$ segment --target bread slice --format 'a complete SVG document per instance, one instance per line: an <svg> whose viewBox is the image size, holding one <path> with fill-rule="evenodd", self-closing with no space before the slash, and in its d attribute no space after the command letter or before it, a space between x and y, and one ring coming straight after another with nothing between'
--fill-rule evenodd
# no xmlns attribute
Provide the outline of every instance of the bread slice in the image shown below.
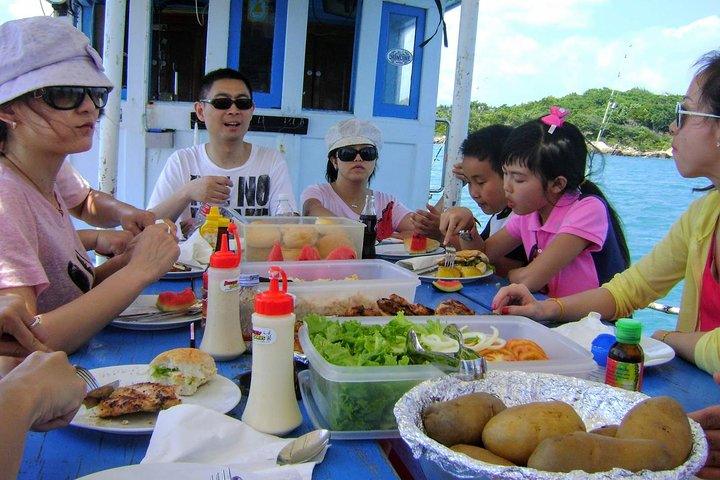
<svg viewBox="0 0 720 480"><path fill-rule="evenodd" d="M192 348L178 348L161 353L150 362L150 375L153 381L166 385L175 385L180 395L193 395L199 387L211 379L217 372L215 361L209 354L201 350Z"/></svg>

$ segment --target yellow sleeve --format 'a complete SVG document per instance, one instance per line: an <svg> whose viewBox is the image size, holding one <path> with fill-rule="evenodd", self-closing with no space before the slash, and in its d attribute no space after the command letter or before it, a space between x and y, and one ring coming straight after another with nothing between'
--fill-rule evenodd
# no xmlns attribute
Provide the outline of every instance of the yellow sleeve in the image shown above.
<svg viewBox="0 0 720 480"><path fill-rule="evenodd" d="M691 218L696 214L694 204L676 221L663 239L655 246L651 252L623 272L616 274L610 281L603 285L611 294L615 300L616 306L616 318L626 317L639 308L644 308L651 302L666 295L673 286L684 277L688 257L689 227Z"/></svg>
<svg viewBox="0 0 720 480"><path fill-rule="evenodd" d="M698 341L694 350L694 355L695 363L698 367L707 372L712 373L720 371L720 328L716 328L702 336Z"/></svg>

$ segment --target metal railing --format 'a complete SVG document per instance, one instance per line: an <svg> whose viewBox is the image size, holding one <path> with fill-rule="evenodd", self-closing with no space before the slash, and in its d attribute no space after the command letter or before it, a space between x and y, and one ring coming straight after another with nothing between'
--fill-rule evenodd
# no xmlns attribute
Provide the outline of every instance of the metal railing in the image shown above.
<svg viewBox="0 0 720 480"><path fill-rule="evenodd" d="M445 141L442 143L443 147L443 158L441 179L438 188L433 189L432 187L429 191L429 195L440 193L444 190L445 184L445 177L447 166L448 151L445 147L447 142L447 135L449 131L450 127L450 121L447 119L441 118L443 119L436 119L435 123L438 124L439 123L445 125L446 129Z"/></svg>

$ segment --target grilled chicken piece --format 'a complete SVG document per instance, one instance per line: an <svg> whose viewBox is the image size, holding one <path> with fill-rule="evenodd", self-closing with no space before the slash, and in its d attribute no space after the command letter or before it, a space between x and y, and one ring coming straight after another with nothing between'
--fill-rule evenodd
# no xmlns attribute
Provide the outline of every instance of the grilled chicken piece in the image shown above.
<svg viewBox="0 0 720 480"><path fill-rule="evenodd" d="M388 315L395 315L401 311L403 311L407 315L412 315L412 313L407 302L403 298L404 303L399 303L390 298L382 298L377 300L377 304L381 311Z"/></svg>
<svg viewBox="0 0 720 480"><path fill-rule="evenodd" d="M376 307L367 307L363 305L356 305L348 308L343 314L343 316L383 316L388 315Z"/></svg>
<svg viewBox="0 0 720 480"><path fill-rule="evenodd" d="M405 307L410 308L412 304L410 303L404 298L394 293L390 295L389 299L401 306Z"/></svg>
<svg viewBox="0 0 720 480"><path fill-rule="evenodd" d="M435 311L435 315L474 315L475 312L462 303L456 300L452 299L448 299L441 302L436 306Z"/></svg>
<svg viewBox="0 0 720 480"><path fill-rule="evenodd" d="M96 408L97 415L104 418L109 417L114 417L130 413L145 412L154 412L180 404L181 400L177 395L174 386L162 385L157 383L147 382L116 388L111 395L101 401Z"/></svg>
<svg viewBox="0 0 720 480"><path fill-rule="evenodd" d="M433 309L421 304L410 304L409 307L412 315L421 316L433 315L435 313Z"/></svg>

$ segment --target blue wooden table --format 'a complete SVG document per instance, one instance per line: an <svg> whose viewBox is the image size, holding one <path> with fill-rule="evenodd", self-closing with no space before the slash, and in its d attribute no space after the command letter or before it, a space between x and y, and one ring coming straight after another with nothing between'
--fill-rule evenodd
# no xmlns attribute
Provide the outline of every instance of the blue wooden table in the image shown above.
<svg viewBox="0 0 720 480"><path fill-rule="evenodd" d="M49 433L29 433L19 479L69 479L106 469L138 463L144 457L149 441L149 435L114 435L70 427ZM91 368L124 364L147 363L157 354L166 349L188 346L188 330L182 329L150 332L123 330L108 326L71 358L73 362ZM333 441L324 462L316 467L313 478L318 480L340 478L355 479L396 479L398 476L381 446L375 441ZM710 376L678 358L664 365L647 369L644 392L650 395L669 395L675 397L689 411L720 402L720 389L714 384ZM497 288L495 278L489 281L465 286L461 292L450 294L440 293L426 283L418 287L415 301L433 307L442 299L455 298L463 302L479 314L487 313L487 309ZM243 355L238 361L218 362L220 373L231 379L250 368L251 356ZM417 478L424 478L407 452L402 452L403 442L392 442L392 456L406 463L401 468ZM188 282L159 282L145 293L155 293L164 290L180 290L188 286ZM290 436L296 436L312 428L307 420ZM244 399L229 415L239 419L244 407Z"/></svg>

